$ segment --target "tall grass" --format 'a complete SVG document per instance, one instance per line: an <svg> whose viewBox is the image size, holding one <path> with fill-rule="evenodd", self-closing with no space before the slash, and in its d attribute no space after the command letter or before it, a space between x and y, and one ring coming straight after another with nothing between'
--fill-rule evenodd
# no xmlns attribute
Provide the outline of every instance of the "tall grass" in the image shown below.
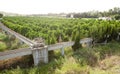
<svg viewBox="0 0 120 74"><path fill-rule="evenodd" d="M3 33L0 31L0 51L12 50L20 48L29 47L25 44L21 44L19 40L14 37L16 36L11 35L7 35Z"/></svg>
<svg viewBox="0 0 120 74"><path fill-rule="evenodd" d="M4 51L7 47L5 43L3 41L6 39L6 35L2 33L0 33L0 51Z"/></svg>

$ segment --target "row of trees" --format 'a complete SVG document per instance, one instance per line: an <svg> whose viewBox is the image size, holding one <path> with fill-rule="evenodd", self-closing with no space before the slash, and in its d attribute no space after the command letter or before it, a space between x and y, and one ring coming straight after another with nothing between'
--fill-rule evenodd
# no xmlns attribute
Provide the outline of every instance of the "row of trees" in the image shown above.
<svg viewBox="0 0 120 74"><path fill-rule="evenodd" d="M75 15L74 16L74 18L92 18L105 17L111 17L117 19L117 20L120 19L120 8L116 7L112 9L110 9L107 11L102 12L96 11L92 11L80 13L73 13L69 14L66 16L70 17L71 14Z"/></svg>
<svg viewBox="0 0 120 74"><path fill-rule="evenodd" d="M102 42L106 40L108 37L109 35L109 40L116 40L117 37L120 32L120 21L114 21L116 20L110 21L98 20L90 19L92 20L75 19L69 19L51 18L35 17L4 17L2 21L5 25L17 32L20 33L25 36L31 39L33 39L37 37L41 37L45 39L46 40L46 44L54 44L58 42L65 41L80 41L81 38L90 37L94 39L94 40L98 42ZM74 46L75 48L78 46Z"/></svg>

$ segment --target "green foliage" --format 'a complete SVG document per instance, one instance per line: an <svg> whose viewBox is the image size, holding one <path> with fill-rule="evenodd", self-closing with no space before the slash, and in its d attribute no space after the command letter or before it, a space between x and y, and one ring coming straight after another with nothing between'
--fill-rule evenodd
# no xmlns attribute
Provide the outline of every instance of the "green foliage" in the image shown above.
<svg viewBox="0 0 120 74"><path fill-rule="evenodd" d="M110 17L116 15L120 15L120 8L118 7L114 7L113 9L108 9L110 10L102 12L96 11L92 10L94 11L85 12L81 13L72 13L72 14L74 17L75 18L83 18L81 19L86 18L84 19L88 18L86 19L90 18L91 19L101 17ZM67 17L70 17L71 14L69 14L68 13Z"/></svg>
<svg viewBox="0 0 120 74"><path fill-rule="evenodd" d="M64 36L63 42L64 41L69 41L69 37L68 36Z"/></svg>
<svg viewBox="0 0 120 74"><path fill-rule="evenodd" d="M0 13L0 18L4 17L2 16L4 15Z"/></svg>
<svg viewBox="0 0 120 74"><path fill-rule="evenodd" d="M19 39L18 41L14 35L9 35L9 36L1 32L0 33L0 51L12 50L17 49L20 47L23 48L23 47L27 47L27 46L19 43Z"/></svg>
<svg viewBox="0 0 120 74"><path fill-rule="evenodd" d="M49 35L47 41L48 39L48 45L50 45L50 37Z"/></svg>
<svg viewBox="0 0 120 74"><path fill-rule="evenodd" d="M55 44L56 42L56 40L53 34L52 35L51 39L50 44Z"/></svg>
<svg viewBox="0 0 120 74"><path fill-rule="evenodd" d="M31 39L33 39L37 37L43 37L41 38L45 39L46 44L54 44L59 42L59 39L61 35L61 40L62 42L69 41L77 41L82 38L92 37L95 42L103 42L107 39L108 41L115 40L117 38L120 31L120 21L112 20L110 21L90 19L87 20L83 19L70 19L54 18L37 17L21 17L15 16L17 17L4 17L2 20L3 23L10 28L15 31ZM80 30L80 34L78 35L75 33L79 32ZM77 42L76 45L78 49L79 47L79 45L77 46L78 43ZM80 37L77 36L81 35L80 36ZM110 37L107 37L108 36Z"/></svg>
<svg viewBox="0 0 120 74"><path fill-rule="evenodd" d="M116 15L113 17L117 20L120 20L120 15Z"/></svg>
<svg viewBox="0 0 120 74"><path fill-rule="evenodd" d="M0 33L0 41L4 41L6 39L6 35L2 33Z"/></svg>
<svg viewBox="0 0 120 74"><path fill-rule="evenodd" d="M80 48L81 47L80 40L80 31L77 31L75 37L75 44L71 47L75 50L74 51Z"/></svg>
<svg viewBox="0 0 120 74"><path fill-rule="evenodd" d="M0 51L4 51L7 47L5 43L1 42L0 43Z"/></svg>

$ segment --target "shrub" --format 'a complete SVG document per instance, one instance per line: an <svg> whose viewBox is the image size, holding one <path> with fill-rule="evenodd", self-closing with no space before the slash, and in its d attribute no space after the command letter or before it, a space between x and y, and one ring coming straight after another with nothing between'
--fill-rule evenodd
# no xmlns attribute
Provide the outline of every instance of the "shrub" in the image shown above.
<svg viewBox="0 0 120 74"><path fill-rule="evenodd" d="M0 34L0 41L4 40L6 37L6 35L1 33Z"/></svg>
<svg viewBox="0 0 120 74"><path fill-rule="evenodd" d="M75 41L74 45L72 47L74 51L75 51L81 47L80 40L80 32L76 32Z"/></svg>

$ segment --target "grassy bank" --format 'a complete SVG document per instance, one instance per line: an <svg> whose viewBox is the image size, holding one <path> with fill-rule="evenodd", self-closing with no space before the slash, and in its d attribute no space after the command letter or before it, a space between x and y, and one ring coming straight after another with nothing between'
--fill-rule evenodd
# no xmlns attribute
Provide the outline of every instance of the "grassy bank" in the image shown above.
<svg viewBox="0 0 120 74"><path fill-rule="evenodd" d="M120 72L120 43L118 42L111 41L113 42L106 44L108 45L98 45L93 48L82 48L78 49L75 53L71 48L66 48L65 51L65 55L64 57L60 56L60 51L55 51L55 55L51 56L50 60L48 64L41 64L37 67L32 66L28 68L21 68L18 66L15 70L14 68L9 70L4 70L0 72L0 74L119 74Z"/></svg>
<svg viewBox="0 0 120 74"><path fill-rule="evenodd" d="M26 45L25 44L21 44L19 40L14 37L15 36L9 35L9 36L4 33L0 30L0 52L10 50L18 49L19 48L26 47Z"/></svg>

